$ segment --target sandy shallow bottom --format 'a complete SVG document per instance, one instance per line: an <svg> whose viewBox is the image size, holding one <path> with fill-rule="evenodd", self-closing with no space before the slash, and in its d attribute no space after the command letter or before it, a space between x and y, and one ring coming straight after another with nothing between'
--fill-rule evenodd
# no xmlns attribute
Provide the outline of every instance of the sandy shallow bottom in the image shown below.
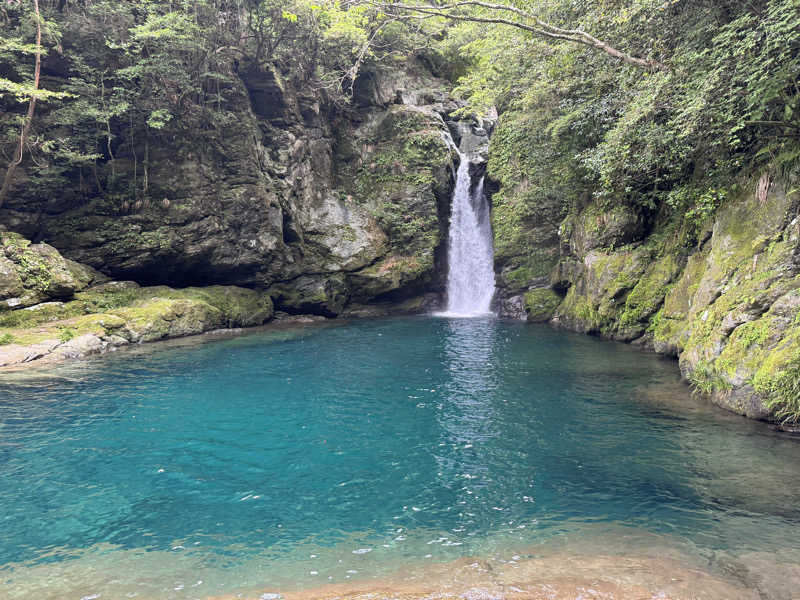
<svg viewBox="0 0 800 600"><path fill-rule="evenodd" d="M800 588L800 561L795 550L776 553L721 554L710 557L691 557L669 545L636 548L637 555L617 553L621 539L611 539L607 547L612 551L604 554L594 541L590 546L580 542L556 548L538 546L525 553L492 559L467 557L447 562L385 566L384 573L371 575L354 570L344 581L325 582L327 570L320 571L317 586L304 577L302 582L292 582L292 568L307 569L307 565L273 565L258 559L234 569L203 570L198 563L176 561L171 553L96 548L89 554L49 564L0 568L0 597L11 599L62 600L98 600L134 598L138 600L413 600L461 599L468 600L668 600L791 600ZM244 583L271 579L275 570L281 570L283 583L266 586Z"/></svg>
<svg viewBox="0 0 800 600"><path fill-rule="evenodd" d="M417 572L397 575L389 579L329 585L295 592L257 591L212 597L216 600L269 600L278 594L287 600L376 600L380 599L415 600L457 599L472 600L585 600L596 599L613 600L735 600L796 599L800 584L800 563L784 562L775 555L753 554L719 562L719 573L673 558L637 557L610 555L577 556L571 555L556 555L516 560L484 560L466 559L431 566Z"/></svg>
<svg viewBox="0 0 800 600"><path fill-rule="evenodd" d="M760 598L758 593L718 579L711 575L671 560L643 559L605 556L579 558L557 557L526 560L503 565L486 561L465 560L438 566L405 581L380 581L358 584L337 584L300 592L285 593L286 600L331 600L336 599L363 600L381 598L414 599L461 598L468 600L515 599L616 599L620 600L704 598ZM222 596L218 600L238 598L261 598L263 594Z"/></svg>

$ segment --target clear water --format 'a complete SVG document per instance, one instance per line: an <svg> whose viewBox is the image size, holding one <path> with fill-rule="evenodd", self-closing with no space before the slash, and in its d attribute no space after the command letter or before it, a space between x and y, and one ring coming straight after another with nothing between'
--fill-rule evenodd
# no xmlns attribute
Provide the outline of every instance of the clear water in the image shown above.
<svg viewBox="0 0 800 600"><path fill-rule="evenodd" d="M765 561L774 566L769 597L790 598L800 516L800 443L694 400L678 378L675 364L624 346L540 327L494 320L416 317L269 331L221 341L158 345L23 376L0 374L0 598L205 598L244 590L289 591L335 582L372 579L468 557L508 559L515 554L594 552L681 557L743 587L758 587Z"/></svg>
<svg viewBox="0 0 800 600"><path fill-rule="evenodd" d="M452 211L449 228L447 302L447 314L462 316L488 315L495 288L495 280L493 258L493 243L488 202L484 190L484 180L481 178L473 188L469 167L469 156L459 152L460 160L453 194Z"/></svg>

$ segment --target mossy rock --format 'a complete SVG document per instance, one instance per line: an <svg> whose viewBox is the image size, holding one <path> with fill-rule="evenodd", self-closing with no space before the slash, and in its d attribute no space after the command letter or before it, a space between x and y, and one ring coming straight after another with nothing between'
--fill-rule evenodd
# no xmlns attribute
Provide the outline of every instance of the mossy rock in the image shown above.
<svg viewBox="0 0 800 600"><path fill-rule="evenodd" d="M680 273L682 265L674 253L668 253L653 262L638 281L626 298L625 306L619 319L621 325L626 326L641 324L649 324L649 318L657 312L663 303L673 281Z"/></svg>
<svg viewBox="0 0 800 600"><path fill-rule="evenodd" d="M797 315L800 310L800 264L797 254L800 232L795 225L796 206L778 185L762 203L746 190L719 211L704 247L688 258L686 268L666 295L663 307L652 319L654 345L658 351L670 350L679 355L681 371L701 391L708 394L716 404L734 412L758 419L800 420L800 405L797 401L800 377L797 367L799 328Z"/></svg>
<svg viewBox="0 0 800 600"><path fill-rule="evenodd" d="M447 129L439 115L429 110L403 105L392 106L373 123L359 130L359 155L354 161L352 143L340 144L351 158L340 175L344 193L360 205L366 206L388 238L390 254L431 251L441 243L440 213L449 200L451 177L449 168L456 156L445 141Z"/></svg>
<svg viewBox="0 0 800 600"><path fill-rule="evenodd" d="M767 313L760 317L737 326L716 358L709 363L722 385L715 386L720 389L748 390L748 394L713 394L714 401L728 409L755 418L772 418L793 423L800 422L800 316L800 291L796 290L783 296L775 302Z"/></svg>
<svg viewBox="0 0 800 600"><path fill-rule="evenodd" d="M558 261L557 248L531 248L523 255L512 258L501 270L498 274L498 284L503 290L505 296L526 290L532 286L546 281Z"/></svg>
<svg viewBox="0 0 800 600"><path fill-rule="evenodd" d="M246 327L259 325L271 319L274 313L273 303L268 293L232 286L215 286L174 289L164 286L148 287L140 289L139 294L144 297L151 295L177 300L187 300L203 302L219 310L225 327Z"/></svg>
<svg viewBox="0 0 800 600"><path fill-rule="evenodd" d="M293 314L316 314L331 317L339 315L350 298L350 289L344 274L337 274L310 276L302 276L290 282L278 284L269 289L278 309Z"/></svg>
<svg viewBox="0 0 800 600"><path fill-rule="evenodd" d="M575 220L574 225L571 230L570 245L574 254L582 256L594 249L623 246L642 239L645 232L645 223L643 217L632 208L621 204L605 207L595 204L590 204Z"/></svg>
<svg viewBox="0 0 800 600"><path fill-rule="evenodd" d="M562 298L552 290L548 288L538 288L527 292L524 296L524 305L528 322L544 322L548 321L552 318L561 302Z"/></svg>
<svg viewBox="0 0 800 600"><path fill-rule="evenodd" d="M558 260L558 223L562 217L563 209L559 202L553 199L533 196L521 184L520 189L516 187L503 189L492 196L492 223L494 238L495 263L500 266L501 275L508 278L509 288L524 286L529 283L523 280L547 275Z"/></svg>
<svg viewBox="0 0 800 600"><path fill-rule="evenodd" d="M651 253L650 249L643 247L628 247L613 251L592 250L578 266L580 274L557 311L557 322L577 331L596 334L623 341L629 341L640 337L645 331L647 325L641 324L628 325L621 322L621 316L624 312L628 295L637 285L646 269Z"/></svg>
<svg viewBox="0 0 800 600"><path fill-rule="evenodd" d="M18 298L25 294L25 289L22 279L18 273L15 263L8 259L4 254L0 253L0 300L4 300ZM3 310L3 306L8 307L10 306L4 302L0 302L0 310Z"/></svg>
<svg viewBox="0 0 800 600"><path fill-rule="evenodd" d="M348 275L348 280L352 293L352 299L356 302L368 302L393 293L412 293L416 290L421 290L430 282L434 268L433 254L429 252L409 256L393 255L385 258L371 266Z"/></svg>
<svg viewBox="0 0 800 600"><path fill-rule="evenodd" d="M203 301L185 299L165 298L156 296L132 306L113 310L110 314L119 318L124 322L120 329L120 335L132 342L146 342L169 338L187 336L222 327L224 323L222 311Z"/></svg>
<svg viewBox="0 0 800 600"><path fill-rule="evenodd" d="M0 233L0 311L24 308L49 300L70 298L74 293L87 287L95 278L95 272L66 259L53 247L43 243L35 244L15 233L5 231Z"/></svg>
<svg viewBox="0 0 800 600"><path fill-rule="evenodd" d="M29 328L82 315L88 312L85 306L78 302L47 302L17 310L0 312L0 328Z"/></svg>
<svg viewBox="0 0 800 600"><path fill-rule="evenodd" d="M175 289L161 286L143 288L132 282L108 282L80 293L71 302L50 302L24 309L0 313L0 338L6 340L5 349L0 354L0 363L24 362L31 356L54 354L64 357L77 357L104 351L107 347L192 335L215 329L259 325L272 318L274 311L270 296L264 292L229 286Z"/></svg>
<svg viewBox="0 0 800 600"><path fill-rule="evenodd" d="M666 293L662 308L651 318L649 328L653 334L653 343L656 351L664 354L677 355L685 346L691 333L688 327L687 319L692 307L693 298L703 276L708 252L701 252L691 255L688 259L682 273Z"/></svg>

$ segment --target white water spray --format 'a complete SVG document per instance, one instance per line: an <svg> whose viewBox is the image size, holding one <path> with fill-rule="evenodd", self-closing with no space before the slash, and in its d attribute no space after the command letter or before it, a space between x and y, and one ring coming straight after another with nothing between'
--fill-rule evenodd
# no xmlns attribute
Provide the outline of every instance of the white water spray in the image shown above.
<svg viewBox="0 0 800 600"><path fill-rule="evenodd" d="M447 288L448 301L446 314L453 316L476 316L490 314L490 305L495 289L495 282L493 266L493 244L488 201L484 192L483 179L472 189L468 155L459 152L460 159L453 197L449 233L448 261L449 265Z"/></svg>

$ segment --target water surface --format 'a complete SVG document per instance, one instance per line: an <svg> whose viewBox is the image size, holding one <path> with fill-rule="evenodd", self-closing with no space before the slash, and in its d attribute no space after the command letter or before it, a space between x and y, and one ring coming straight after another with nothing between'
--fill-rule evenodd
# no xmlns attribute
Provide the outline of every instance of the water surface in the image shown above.
<svg viewBox="0 0 800 600"><path fill-rule="evenodd" d="M651 588L667 560L678 573L695 569L711 582L696 597L721 597L712 585L732 585L739 597L791 598L798 580L797 528L800 521L800 443L690 397L673 363L620 345L540 327L494 320L416 317L374 320L264 332L216 342L157 345L22 376L0 373L0 596L7 598L202 598L325 589L321 586L354 582L358 585L439 585L465 568L479 587L482 569L513 593L501 570L540 577L556 568L609 574L631 559L628 576L650 569Z"/></svg>

